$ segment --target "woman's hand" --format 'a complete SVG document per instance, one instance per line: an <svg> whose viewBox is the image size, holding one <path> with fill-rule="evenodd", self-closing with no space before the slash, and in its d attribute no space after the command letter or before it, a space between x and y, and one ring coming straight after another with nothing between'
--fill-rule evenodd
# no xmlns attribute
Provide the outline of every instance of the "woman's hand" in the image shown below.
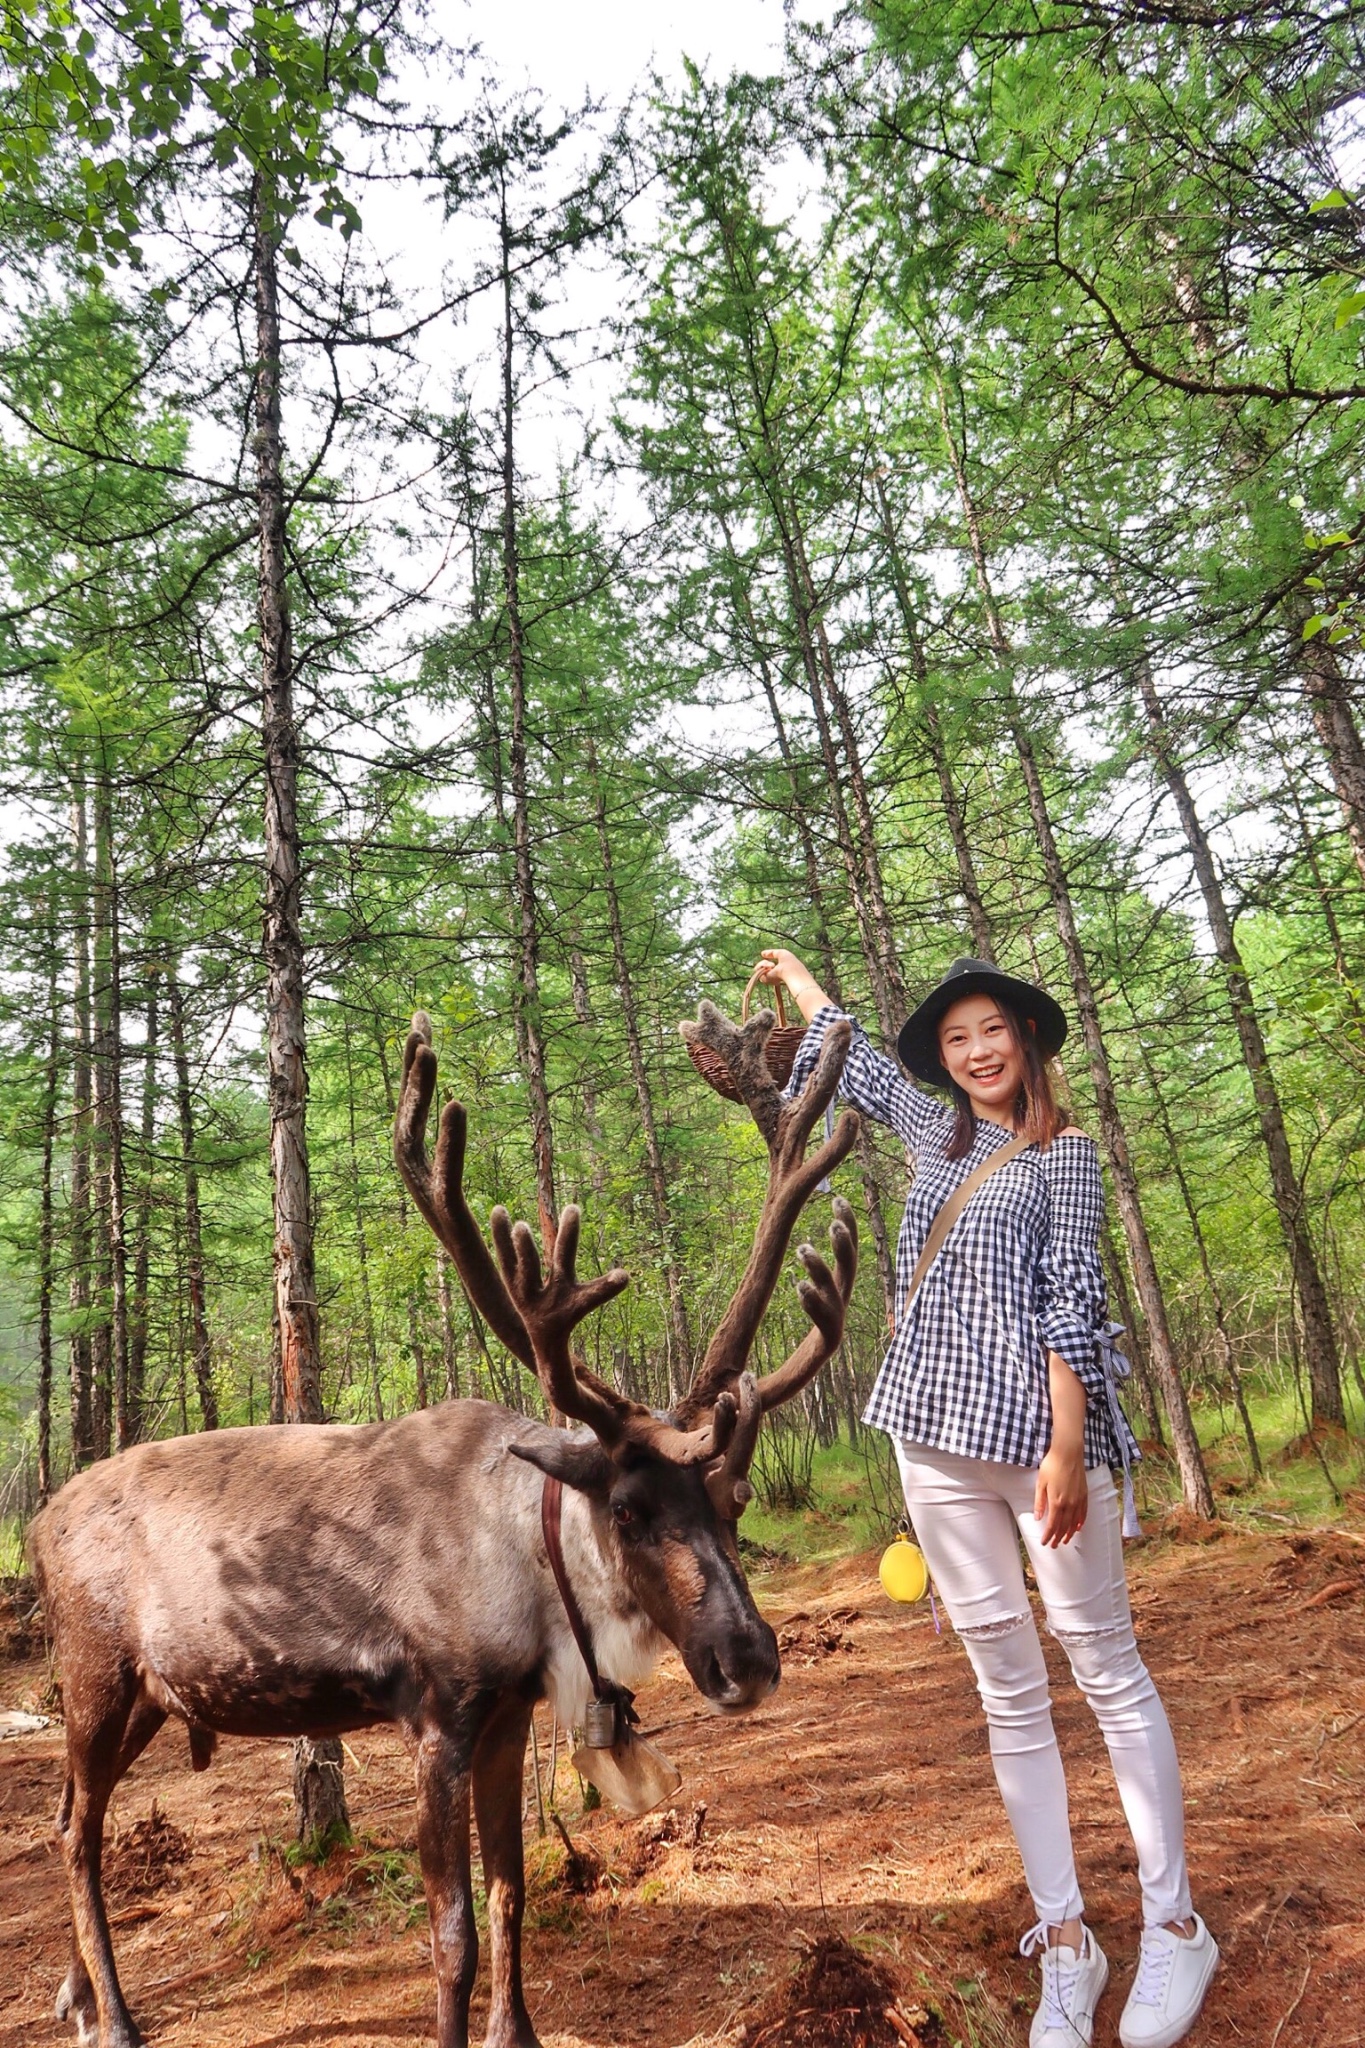
<svg viewBox="0 0 1365 2048"><path fill-rule="evenodd" d="M1040 1466L1035 1492L1034 1514L1041 1526L1041 1540L1046 1548L1068 1543L1084 1524L1088 1509L1088 1486L1084 1454L1084 1430L1087 1401L1084 1385L1056 1351L1048 1350L1047 1359L1052 1425L1051 1445Z"/></svg>
<svg viewBox="0 0 1365 2048"><path fill-rule="evenodd" d="M1089 1492L1082 1444L1072 1448L1054 1444L1041 1461L1035 1491L1034 1515L1040 1526L1040 1539L1044 1547L1058 1547L1068 1542L1083 1526L1087 1517Z"/></svg>
<svg viewBox="0 0 1365 2048"><path fill-rule="evenodd" d="M829 1006L830 1000L801 961L790 950L778 947L764 950L755 966L759 979L765 986L781 982L785 985L808 1024L821 1008Z"/></svg>

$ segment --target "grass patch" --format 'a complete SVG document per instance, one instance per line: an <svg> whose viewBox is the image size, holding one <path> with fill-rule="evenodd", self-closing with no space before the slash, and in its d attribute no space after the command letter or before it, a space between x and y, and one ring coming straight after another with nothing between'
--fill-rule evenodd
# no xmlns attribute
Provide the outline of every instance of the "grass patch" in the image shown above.
<svg viewBox="0 0 1365 2048"><path fill-rule="evenodd" d="M1264 1477L1256 1479L1241 1424L1230 1400L1199 1393L1192 1399L1192 1414L1222 1514L1232 1521L1283 1518L1309 1526L1336 1521L1365 1486L1365 1407L1347 1369L1347 1431L1320 1439L1316 1451L1303 1449L1304 1414L1293 1386L1247 1384L1247 1401L1264 1468ZM822 1563L876 1548L890 1540L902 1509L888 1438L866 1430L855 1447L843 1440L813 1452L809 1504L796 1509L765 1506L759 1498L748 1507L740 1525L752 1573L774 1563ZM1152 1518L1180 1501L1179 1475L1172 1460L1146 1458L1135 1473L1140 1513Z"/></svg>

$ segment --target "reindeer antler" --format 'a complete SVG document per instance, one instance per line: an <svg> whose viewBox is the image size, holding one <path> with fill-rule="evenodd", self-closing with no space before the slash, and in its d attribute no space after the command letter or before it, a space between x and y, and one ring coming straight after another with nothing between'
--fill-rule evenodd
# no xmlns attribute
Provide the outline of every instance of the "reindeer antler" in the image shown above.
<svg viewBox="0 0 1365 2048"><path fill-rule="evenodd" d="M784 1099L766 1064L766 1042L776 1020L765 1010L738 1027L708 1002L701 1003L697 1021L680 1026L685 1038L702 1042L724 1061L769 1148L769 1183L747 1267L678 1412L679 1424L693 1424L740 1381L759 1325L773 1292L795 1221L814 1188L844 1159L856 1138L859 1122L856 1112L844 1111L832 1135L807 1158L806 1149L813 1128L835 1095L851 1036L851 1025L844 1019L827 1029L815 1067L795 1101ZM817 1328L772 1379L774 1391L768 1394L768 1380L759 1381L760 1414L798 1391L836 1349L842 1335L843 1313L856 1268L856 1231L848 1204L838 1204L833 1233L839 1282L809 1246L801 1249L808 1276L799 1293ZM837 1319L837 1333L827 1341Z"/></svg>
<svg viewBox="0 0 1365 2048"><path fill-rule="evenodd" d="M732 1393L723 1394L702 1426L685 1431L617 1392L571 1355L568 1338L578 1323L622 1291L630 1278L621 1268L582 1283L575 1277L581 1214L572 1204L562 1213L546 1277L532 1233L500 1206L491 1211L490 1224L498 1256L496 1265L465 1198L462 1179L468 1125L462 1104L449 1103L442 1113L434 1165L427 1163L425 1137L437 1076L430 1018L418 1010L405 1046L403 1082L394 1136L395 1160L418 1208L449 1253L469 1297L504 1345L537 1374L547 1399L566 1417L587 1423L607 1449L630 1442L679 1464L711 1463L725 1453L735 1434L740 1405Z"/></svg>
<svg viewBox="0 0 1365 2048"><path fill-rule="evenodd" d="M629 1277L620 1268L591 1281L579 1282L575 1272L581 1213L570 1204L561 1215L548 1273L544 1278L534 1234L524 1222L512 1223L504 1207L494 1208L489 1219L495 1245L509 1290L530 1333L538 1375L548 1399L567 1416L587 1423L607 1448L628 1441L683 1465L712 1461L726 1450L734 1434L738 1407L732 1395L720 1404L704 1426L686 1433L609 1386L570 1353L569 1336L576 1324L624 1289Z"/></svg>
<svg viewBox="0 0 1365 2048"><path fill-rule="evenodd" d="M469 1297L501 1342L530 1369L536 1370L530 1335L506 1287L465 1199L462 1180L467 1134L467 1117L462 1103L449 1102L441 1114L434 1169L428 1163L425 1146L427 1125L438 1073L430 1017L421 1010L414 1013L404 1052L403 1078L394 1136L394 1159L419 1211L449 1253Z"/></svg>

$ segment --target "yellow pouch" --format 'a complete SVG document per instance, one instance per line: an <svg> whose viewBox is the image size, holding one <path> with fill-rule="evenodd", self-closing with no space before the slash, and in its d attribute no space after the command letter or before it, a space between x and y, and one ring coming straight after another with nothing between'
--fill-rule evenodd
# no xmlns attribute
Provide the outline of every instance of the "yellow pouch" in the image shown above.
<svg viewBox="0 0 1365 2048"><path fill-rule="evenodd" d="M892 1600L902 1603L916 1603L924 1597L929 1588L929 1575L927 1565L921 1550L904 1532L900 1532L883 1554L879 1568L879 1577L883 1590Z"/></svg>

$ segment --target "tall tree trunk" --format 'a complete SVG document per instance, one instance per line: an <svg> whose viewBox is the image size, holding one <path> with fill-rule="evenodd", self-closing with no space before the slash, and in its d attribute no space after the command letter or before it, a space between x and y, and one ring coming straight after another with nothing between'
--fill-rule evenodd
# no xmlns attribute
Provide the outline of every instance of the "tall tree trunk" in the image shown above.
<svg viewBox="0 0 1365 2048"><path fill-rule="evenodd" d="M605 1193L604 1166L606 1143L589 1052L584 1061L579 1088L587 1144L589 1175L595 1193L600 1199ZM580 935L572 930L569 957L571 1001L575 1019L589 1048L592 1042L590 1036L597 1022L592 1005L587 968Z"/></svg>
<svg viewBox="0 0 1365 2048"><path fill-rule="evenodd" d="M192 1364L204 1429L216 1429L219 1419L208 1318L195 1126L184 1018L183 994L173 965L166 976L182 1160L186 1290L189 1303Z"/></svg>
<svg viewBox="0 0 1365 2048"><path fill-rule="evenodd" d="M927 746L938 784L976 957L995 963L993 934L978 873L964 806L952 777L940 715L929 688L928 666L884 480L879 471L875 479L893 584L919 697Z"/></svg>
<svg viewBox="0 0 1365 2048"><path fill-rule="evenodd" d="M952 465L993 650L1000 665L1002 706L1024 783L1027 802L1079 1014L1101 1129L1135 1282L1147 1325L1152 1363L1164 1400L1187 1508L1208 1520L1215 1516L1215 1502L1188 1405L1159 1274L1143 1209L1099 1015L1098 1004L1080 938L1067 875L1056 841L1041 772L1012 681L1012 650L993 594L980 518L968 482L963 453L953 433L944 382L938 382L943 434Z"/></svg>
<svg viewBox="0 0 1365 2048"><path fill-rule="evenodd" d="M1263 1476L1262 1459L1247 1405L1235 1349L1228 1326L1223 1295L1214 1272L1201 1220L1184 1166L1181 1150L1171 1120L1165 1096L1146 1044L1138 1033L1138 1043L1151 1099L1154 1103L1195 1246L1215 1319L1215 1345L1221 1367L1228 1381L1243 1430L1253 1471L1258 1478Z"/></svg>
<svg viewBox="0 0 1365 2048"><path fill-rule="evenodd" d="M101 1313L93 1335L92 1375L96 1455L128 1446L127 1369L127 1277L123 1187L121 961L119 905L108 762L102 751L94 789L94 908L93 1053L95 1170L92 1176Z"/></svg>
<svg viewBox="0 0 1365 2048"><path fill-rule="evenodd" d="M1082 1027L1101 1128L1135 1280L1147 1324L1152 1361L1166 1409L1187 1507L1208 1520L1215 1515L1215 1503L1190 1413L1155 1257L1145 1218L1100 1021L1098 1005L1080 940L1064 866L1055 842L1040 771L1012 689L1007 684L1010 722Z"/></svg>
<svg viewBox="0 0 1365 2048"><path fill-rule="evenodd" d="M275 195L268 180L258 175L254 186L253 268L257 345L253 400L259 536L259 620L262 659L265 876L264 952L267 977L266 1021L274 1214L274 1289L280 1336L284 1411L287 1422L321 1422L320 1351L306 1125L307 1088L301 900L301 840L298 810L299 735L296 717L289 592L281 414L281 369L277 266L279 230L272 213Z"/></svg>
<svg viewBox="0 0 1365 2048"><path fill-rule="evenodd" d="M824 688L837 722L858 828L858 841L886 1008L883 1025L888 1041L893 1040L910 1007L900 962L898 942L887 902L874 814L851 704L841 681L828 636L824 604L818 593L810 564L802 521L793 517L793 540L804 584Z"/></svg>
<svg viewBox="0 0 1365 2048"><path fill-rule="evenodd" d="M889 1043L903 1018L903 1005L898 1013L892 976L879 943L878 922L871 905L864 869L843 792L844 770L835 742L827 697L827 677L821 659L807 573L803 573L803 550L798 546L799 520L793 509L785 507L779 522L789 600L825 773L826 791L874 1005L883 1036Z"/></svg>
<svg viewBox="0 0 1365 2048"><path fill-rule="evenodd" d="M1304 1190L1295 1172L1278 1091L1248 978L1236 944L1234 927L1210 846L1172 740L1148 660L1144 655L1136 663L1136 678L1148 726L1152 752L1178 814L1204 904L1244 1062L1250 1079L1282 1236L1291 1261L1301 1311L1314 1425L1343 1425L1345 1418L1338 1347L1328 1299L1307 1224Z"/></svg>
<svg viewBox="0 0 1365 2048"><path fill-rule="evenodd" d="M1139 1398L1151 1440L1164 1450L1165 1439L1156 1387L1152 1375L1144 1337L1134 1310L1124 1261L1115 1242L1110 1218L1106 1213L1101 1230L1101 1256L1114 1306L1124 1327L1124 1353L1130 1358Z"/></svg>
<svg viewBox="0 0 1365 2048"><path fill-rule="evenodd" d="M833 947L818 849L804 798L799 767L781 709L771 666L730 533L722 521L737 608L745 623L791 793L791 815L801 846L807 894L814 918L816 944L821 966L821 984L835 1002L842 1004L841 980ZM893 1327L895 1312L895 1281L894 1260L876 1170L876 1152L867 1118L859 1123L857 1149L865 1205L873 1238L875 1260L882 1286L887 1328Z"/></svg>
<svg viewBox="0 0 1365 2048"><path fill-rule="evenodd" d="M409 1346L413 1360L415 1401L418 1409L424 1409L430 1404L429 1383L425 1345L422 1338L419 1323L416 1294L415 1290L408 1294L407 1311Z"/></svg>
<svg viewBox="0 0 1365 2048"><path fill-rule="evenodd" d="M299 736L296 715L289 593L281 411L281 348L278 291L279 199L272 178L258 172L253 184L252 265L257 340L253 398L259 539L259 614L262 666L266 886L265 905L266 1024L274 1214L274 1307L279 1336L282 1407L286 1423L322 1422L320 1343L306 1123L307 1087L301 899L301 838L298 811ZM339 1741L302 1738L295 1745L294 1790L299 1837L349 1829ZM256 67L264 76L268 66L262 51Z"/></svg>
<svg viewBox="0 0 1365 2048"><path fill-rule="evenodd" d="M90 966L91 912L89 882L87 800L83 779L78 781L72 805L73 857L73 931L74 953L73 998L73 1097L69 1213L71 1238L70 1308L73 1322L70 1349L71 1438L73 1463L77 1470L91 1463L95 1456L93 1397L93 1351L90 1332L92 1236L91 1225L91 1184L92 1108Z"/></svg>
<svg viewBox="0 0 1365 2048"><path fill-rule="evenodd" d="M1365 746L1356 719L1349 688L1335 649L1321 632L1307 642L1298 637L1295 657L1313 721L1328 761L1358 872L1365 883ZM1301 603L1295 611L1290 631L1298 634L1308 609Z"/></svg>
<svg viewBox="0 0 1365 2048"><path fill-rule="evenodd" d="M690 1382L693 1356L682 1287L682 1278L668 1191L667 1174L644 1056L632 971L630 963L604 795L594 743L589 734L585 747L592 786L600 871L607 906L614 970L646 1158L648 1185L665 1278L670 1339L668 1376L671 1403L680 1401Z"/></svg>
<svg viewBox="0 0 1365 2048"><path fill-rule="evenodd" d="M436 1256L438 1301L441 1320L442 1352L444 1373L444 1399L451 1400L461 1398L458 1357L458 1344L454 1321L451 1279L451 1263L443 1247L438 1247Z"/></svg>
<svg viewBox="0 0 1365 2048"><path fill-rule="evenodd" d="M131 1440L140 1441L145 1433L145 1393L149 1327L149 1294L151 1235L155 1173L154 1157L157 1047L159 1025L158 968L152 964L147 974L143 1073L140 1108L140 1193L136 1213L132 1284L129 1315L128 1406Z"/></svg>
<svg viewBox="0 0 1365 2048"><path fill-rule="evenodd" d="M1283 747L1276 741L1276 749L1283 772L1282 786L1294 815L1300 845L1311 875L1331 947L1335 973L1361 1039L1365 1042L1365 1014L1357 987L1358 973L1353 971L1329 881L1323 873L1319 848L1299 790L1297 774Z"/></svg>
<svg viewBox="0 0 1365 2048"><path fill-rule="evenodd" d="M504 187L501 194L500 224L503 313L502 362L502 561L512 716L510 765L513 817L514 874L518 932L518 1010L531 1115L535 1176L542 1236L547 1252L553 1247L558 1222L552 1132L540 996L538 912L531 847L528 786L525 645L520 595L519 538L516 497L514 340L511 230Z"/></svg>
<svg viewBox="0 0 1365 2048"><path fill-rule="evenodd" d="M830 686L835 670L810 567L800 511L788 486L787 467L770 413L768 391L757 371L757 359L749 354L750 398L757 451L753 462L753 480L772 513L780 545L788 603L806 687L816 725L830 811L876 1013L885 1039L892 1041L905 1012L898 957L885 906L869 807L861 843L855 836L844 794L845 781L861 780L861 763L850 719L842 736L855 752L841 765L830 715ZM868 856L877 869L875 883Z"/></svg>
<svg viewBox="0 0 1365 2048"><path fill-rule="evenodd" d="M352 1198L360 1281L362 1319L375 1420L384 1421L383 1397L372 1293L370 1282L367 1238L361 1193L355 1113L355 1085L350 1022L348 1017L344 1024L344 1043L347 1079L348 1145L352 1187Z"/></svg>
<svg viewBox="0 0 1365 2048"><path fill-rule="evenodd" d="M38 1295L37 1482L38 1506L42 1506L52 1493L51 1399L53 1379L54 1161L61 1025L55 904L49 899L48 1049L44 1078L42 1122L42 1170L40 1204Z"/></svg>

